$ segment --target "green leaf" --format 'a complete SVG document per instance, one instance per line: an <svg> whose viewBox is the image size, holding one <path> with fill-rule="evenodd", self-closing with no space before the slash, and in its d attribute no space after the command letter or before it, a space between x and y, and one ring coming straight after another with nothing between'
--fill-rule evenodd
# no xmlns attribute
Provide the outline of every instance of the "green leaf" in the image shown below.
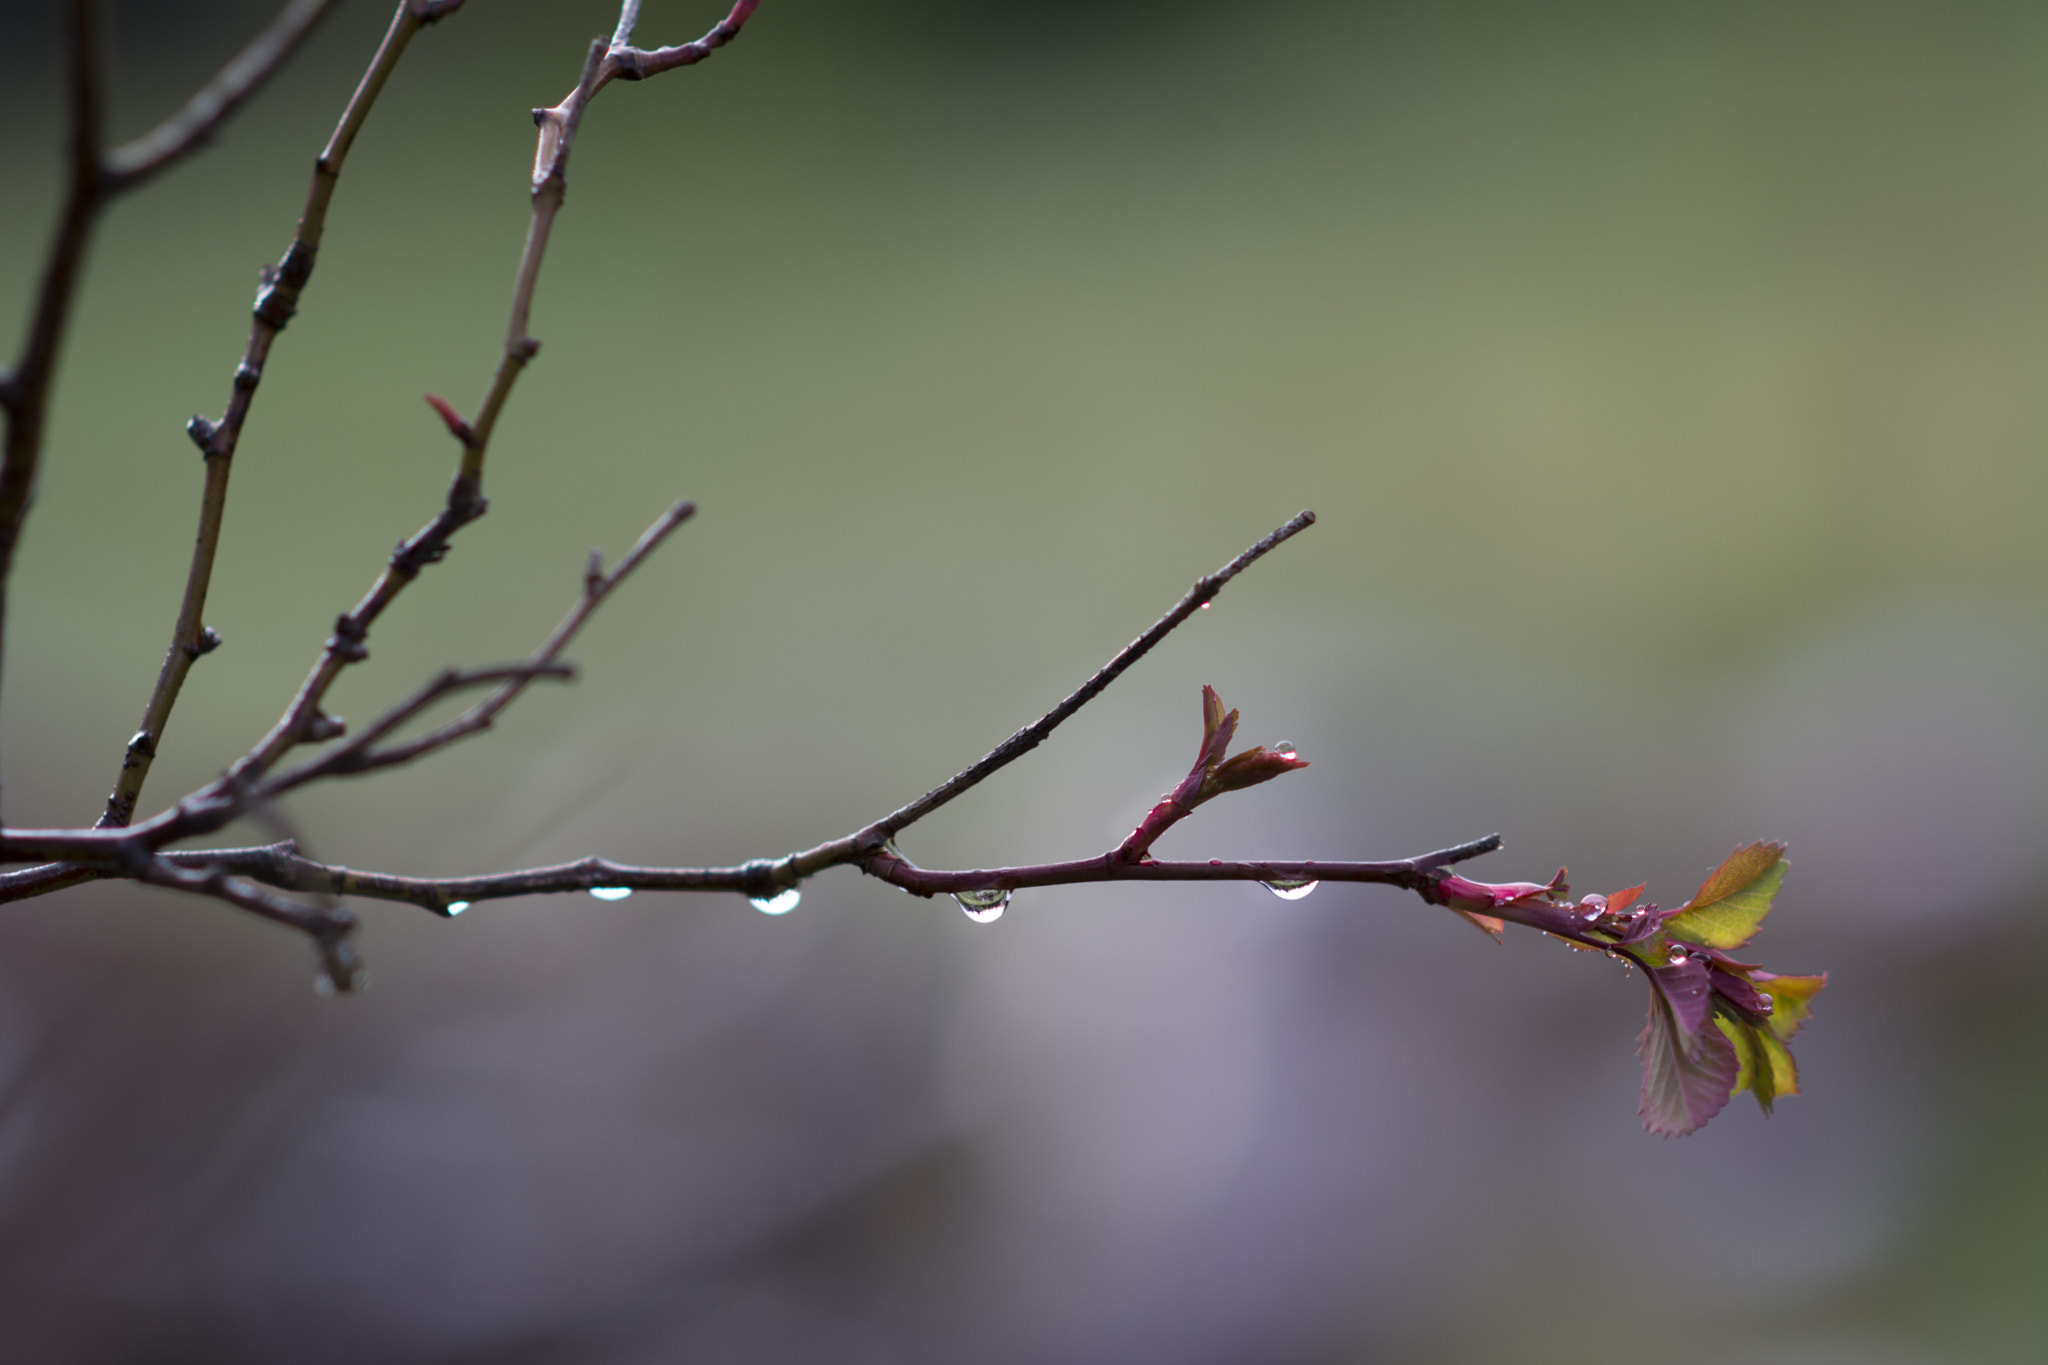
<svg viewBox="0 0 2048 1365"><path fill-rule="evenodd" d="M1785 875L1784 844L1760 842L1739 848L1713 872L1688 904L1664 920L1661 928L1671 936L1687 942L1725 950L1739 947L1756 933Z"/></svg>
<svg viewBox="0 0 2048 1365"><path fill-rule="evenodd" d="M1751 1090L1761 1110L1768 1116L1777 1097L1799 1094L1796 1065L1784 1043L1766 1029L1760 1029L1733 1015L1716 1015L1715 1023L1733 1046L1739 1062L1739 1071L1732 1090L1733 1095Z"/></svg>
<svg viewBox="0 0 2048 1365"><path fill-rule="evenodd" d="M1754 972L1750 978L1753 988L1771 997L1773 1009L1768 1021L1771 1032L1777 1039L1790 1041L1810 1015L1813 999L1827 984L1827 974L1808 976L1775 975L1765 972Z"/></svg>

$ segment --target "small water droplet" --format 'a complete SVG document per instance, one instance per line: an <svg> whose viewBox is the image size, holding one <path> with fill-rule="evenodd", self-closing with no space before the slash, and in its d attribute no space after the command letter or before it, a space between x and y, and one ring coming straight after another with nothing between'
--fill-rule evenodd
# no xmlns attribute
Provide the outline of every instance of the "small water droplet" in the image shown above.
<svg viewBox="0 0 2048 1365"><path fill-rule="evenodd" d="M619 901L629 897L634 893L631 887L594 887L589 889L588 894L598 899L608 901Z"/></svg>
<svg viewBox="0 0 2048 1365"><path fill-rule="evenodd" d="M1297 749L1295 744L1290 740L1283 739L1275 743L1272 747L1273 751L1283 758L1291 759L1297 757Z"/></svg>
<svg viewBox="0 0 2048 1365"><path fill-rule="evenodd" d="M1668 961L1671 966L1681 966L1690 959L1690 951L1682 945L1672 944L1668 950Z"/></svg>
<svg viewBox="0 0 2048 1365"><path fill-rule="evenodd" d="M1758 1013L1767 1015L1773 1013L1775 1008L1775 999L1768 994L1758 991L1758 1002L1755 1008Z"/></svg>
<svg viewBox="0 0 2048 1365"><path fill-rule="evenodd" d="M1209 865L1213 867L1220 867L1222 864L1222 860L1213 858L1209 860Z"/></svg>
<svg viewBox="0 0 2048 1365"><path fill-rule="evenodd" d="M1282 900L1293 901L1305 898L1319 886L1319 880L1276 880L1262 883L1268 891Z"/></svg>
<svg viewBox="0 0 2048 1365"><path fill-rule="evenodd" d="M801 900L801 892L799 888L791 886L770 897L749 897L750 902L754 908L765 914L778 916L786 914L795 909Z"/></svg>
<svg viewBox="0 0 2048 1365"><path fill-rule="evenodd" d="M1211 603L1209 602L1204 602L1200 604L1200 610L1209 610Z"/></svg>
<svg viewBox="0 0 2048 1365"><path fill-rule="evenodd" d="M984 924L993 922L1001 917L1011 897L1011 890L1002 888L988 888L954 893L954 898L971 921Z"/></svg>
<svg viewBox="0 0 2048 1365"><path fill-rule="evenodd" d="M452 916L458 915L470 907L470 901L450 901L445 908L447 915Z"/></svg>

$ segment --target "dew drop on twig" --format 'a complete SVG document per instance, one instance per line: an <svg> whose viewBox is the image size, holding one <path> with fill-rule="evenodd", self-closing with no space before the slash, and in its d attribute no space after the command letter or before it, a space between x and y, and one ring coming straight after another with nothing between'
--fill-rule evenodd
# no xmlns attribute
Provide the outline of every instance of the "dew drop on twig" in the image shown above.
<svg viewBox="0 0 2048 1365"><path fill-rule="evenodd" d="M451 917L458 915L470 907L471 901L450 901L445 908L445 913Z"/></svg>
<svg viewBox="0 0 2048 1365"><path fill-rule="evenodd" d="M1267 890L1280 899L1288 901L1297 901L1307 897L1320 885L1318 880L1303 879L1266 881L1261 883Z"/></svg>
<svg viewBox="0 0 2048 1365"><path fill-rule="evenodd" d="M971 921L983 924L992 923L1001 917L1011 898L1011 890L1004 888L989 888L954 893L954 898Z"/></svg>
<svg viewBox="0 0 2048 1365"><path fill-rule="evenodd" d="M784 915L795 909L801 900L801 890L793 886L785 889L770 897L749 897L750 904L760 912L774 916Z"/></svg>
<svg viewBox="0 0 2048 1365"><path fill-rule="evenodd" d="M591 896L604 901L618 901L630 897L633 893L633 889L629 887L592 887L588 892Z"/></svg>

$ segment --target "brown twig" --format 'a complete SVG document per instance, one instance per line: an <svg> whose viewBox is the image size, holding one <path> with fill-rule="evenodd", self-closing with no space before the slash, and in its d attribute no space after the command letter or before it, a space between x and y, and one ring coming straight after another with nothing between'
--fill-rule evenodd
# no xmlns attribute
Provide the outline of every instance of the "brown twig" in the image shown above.
<svg viewBox="0 0 2048 1365"><path fill-rule="evenodd" d="M1251 546L1213 574L1198 580L1183 598L1154 625L1123 648L1077 690L1036 721L1013 734L984 757L909 804L850 835L791 856L782 863L786 886L827 867L873 853L911 824L937 810L1037 746L1063 722L1087 704L1189 617L1215 598L1227 583L1276 547L1316 522L1314 513L1306 509Z"/></svg>
<svg viewBox="0 0 2048 1365"><path fill-rule="evenodd" d="M4 451L0 451L0 660L4 660L7 591L16 549L37 481L52 382L92 230L107 195L101 172L103 71L96 8L91 0L74 0L71 9L71 150L67 191L41 278L29 330L16 363L0 379L0 404L7 418Z"/></svg>
<svg viewBox="0 0 2048 1365"><path fill-rule="evenodd" d="M360 960L349 940L358 922L353 912L339 907L310 906L275 893L272 889L216 863L195 862L184 866L163 858L151 858L134 871L135 880L217 900L304 933L313 942L322 962L321 983L326 990L345 994L359 989L365 979Z"/></svg>
<svg viewBox="0 0 2048 1365"><path fill-rule="evenodd" d="M407 763L485 729L536 677L567 677L573 672L557 658L597 609L671 534L694 514L695 504L681 500L656 519L607 575L594 556L579 598L530 659L520 664L478 671L446 670L388 711L348 745L259 784L252 768L239 765L152 819L127 828L100 826L90 830L0 830L0 862L48 858L64 860L0 875L0 903L32 897L101 877L127 875L123 869L177 841L217 832L247 812L315 779L352 774ZM449 724L405 744L377 750L374 746L449 692L494 682L501 684L488 698ZM306 737L316 741L340 736L340 721L318 714Z"/></svg>
<svg viewBox="0 0 2048 1365"><path fill-rule="evenodd" d="M197 534L171 642L134 738L129 745L98 825L115 829L129 824L171 715L193 663L219 645L221 637L204 625L203 617L222 530L233 459L274 341L293 316L313 270L331 201L350 148L393 70L419 28L458 8L462 0L401 0L384 37L316 163L294 238L278 266L265 268L244 353L234 372L230 397L219 422L196 415L186 429L204 456L205 474ZM290 32L286 22L307 5L304 0L289 8L172 120L121 151L133 149L134 181L191 148L269 73L311 25L311 19ZM198 105L211 111L211 121L199 126L186 119ZM270 63L254 73L245 65L254 54ZM209 101L206 93L218 87L224 91Z"/></svg>
<svg viewBox="0 0 2048 1365"><path fill-rule="evenodd" d="M384 713L348 743L280 775L270 770L295 745L338 737L343 727L319 708L338 673L364 657L369 628L420 570L444 556L454 533L483 512L482 473L490 437L518 375L539 346L527 333L539 267L566 192L566 165L584 109L604 84L696 62L735 36L757 5L744 0L697 43L646 51L629 46L639 3L625 0L612 41L592 43L576 86L558 106L539 111L531 219L515 282L505 344L478 417L467 421L444 401L429 397L463 451L443 512L398 548L366 596L339 620L319 660L276 726L221 778L148 821L123 829L186 667L216 640L200 623L228 467L270 344L291 315L312 265L329 199L350 142L413 31L461 2L404 3L321 159L291 251L266 281L231 405L219 424L195 418L193 436L209 459L207 512L170 661L123 772L126 802L95 830L0 830L0 857L68 860L0 877L0 899L14 899L99 876L123 877L217 899L305 932L322 948L331 981L347 990L358 972L346 943L355 918L335 905L302 903L270 887L324 899L344 895L411 902L448 914L463 903L506 896L607 888L735 892L770 898L830 866L849 866L923 897L1105 881L1349 881L1397 885L1428 896L1445 867L1499 847L1497 835L1416 858L1379 862L1250 861L1160 862L1125 844L1089 859L1006 868L944 871L917 867L895 849L894 836L1033 749L1248 567L1316 520L1306 510L1194 585L1180 602L1052 710L925 795L845 838L785 857L714 868L648 868L591 858L558 866L462 878L406 878L306 858L294 839L250 849L166 852L173 843L217 831L246 814L281 816L275 798L312 782L411 762L485 729L536 677L567 677L559 654L605 598L695 509L680 502L655 522L609 574L594 554L580 599L528 661L491 670L445 670ZM130 183L184 153L254 84L250 74L283 39L268 33L172 120L120 153L121 183ZM399 729L454 692L495 683L495 691L456 719L408 742L389 742ZM320 6L297 0L273 27L309 24ZM81 74L81 128L92 128L94 81ZM9 375L0 396L17 403L17 376Z"/></svg>
<svg viewBox="0 0 2048 1365"><path fill-rule="evenodd" d="M557 107L533 111L539 130L531 189L532 213L516 276L506 338L493 379L476 417L465 422L444 400L434 405L462 446L461 460L442 514L401 546L364 599L337 620L335 631L287 710L261 741L230 770L243 781L259 781L289 750L322 728L321 701L346 666L368 656L364 643L371 625L424 566L442 558L455 531L487 510L481 482L491 435L520 372L538 351L539 342L527 334L533 296L552 226L565 198L567 160L585 108L597 89L608 46L601 38L591 44L577 85ZM721 24L731 28L712 48L728 41L754 7L753 0L743 0Z"/></svg>
<svg viewBox="0 0 2048 1365"><path fill-rule="evenodd" d="M331 0L293 0L261 32L172 115L150 131L113 149L104 160L103 176L107 192L113 195L134 187L204 144L224 121L266 82L329 9Z"/></svg>
<svg viewBox="0 0 2048 1365"><path fill-rule="evenodd" d="M267 798L326 776L355 775L401 764L428 751L409 744L393 750L377 750L376 744L438 701L461 692L495 684L522 686L540 677L570 682L576 676L573 666L556 663L525 663L471 670L447 667L379 718L351 742L266 783L260 793Z"/></svg>
<svg viewBox="0 0 2048 1365"><path fill-rule="evenodd" d="M777 859L721 867L671 868L630 865L594 857L561 864L471 877L415 878L363 871L309 859L288 841L259 847L164 853L159 858L174 865L233 873L285 889L409 903L446 915L450 906L525 895L558 894L609 888L663 892L726 892L766 898L784 889L771 872ZM1494 835L1417 857L1375 862L1259 861L1120 861L1113 852L1082 860L989 869L948 871L920 868L888 850L848 863L868 874L919 896L1110 882L1251 882L1285 885L1315 881L1381 884L1422 892L1442 869L1498 849L1502 840Z"/></svg>
<svg viewBox="0 0 2048 1365"><path fill-rule="evenodd" d="M695 513L695 505L687 500L676 503L645 531L609 575L604 573L596 551L578 601L526 663L494 671L495 679L480 673L464 675L445 673L435 682L448 684L432 695L433 683L377 723L351 746L278 776L263 785L264 794L274 796L328 775L351 775L407 764L484 730L538 677L572 678L574 672L555 660L605 599L672 533ZM447 691L500 678L502 683L490 696L449 723L404 744L374 750L372 745Z"/></svg>

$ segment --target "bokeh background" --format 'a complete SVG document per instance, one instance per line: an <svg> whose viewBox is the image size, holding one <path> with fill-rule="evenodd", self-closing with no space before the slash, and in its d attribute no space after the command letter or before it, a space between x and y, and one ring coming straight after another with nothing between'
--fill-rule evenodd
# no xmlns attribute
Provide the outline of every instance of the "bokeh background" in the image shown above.
<svg viewBox="0 0 2048 1365"><path fill-rule="evenodd" d="M1102 850L1186 767L1205 681L1244 711L1246 738L1298 742L1309 771L1207 809L1164 847L1178 856L1398 857L1499 829L1509 844L1473 872L1680 898L1739 840L1789 839L1794 870L1756 953L1774 969L1834 974L1799 1048L1807 1092L1764 1121L1745 1098L1691 1139L1649 1139L1635 1118L1642 982L1525 933L1499 948L1409 896L1338 885L1288 905L1253 887L1078 889L1027 894L993 927L838 871L777 920L732 897L499 901L445 923L406 907L365 905L366 996L319 999L303 943L213 905L100 886L0 908L0 1353L13 1362L1701 1362L1819 1365L2038 1360L2048 1348L2048 1017L2040 1010L2048 830L2048 10L2032 3L1551 4L768 2L740 42L702 67L606 91L586 121L532 327L544 341L492 452L491 511L382 623L336 709L367 717L438 665L523 655L572 599L590 546L614 556L675 496L704 509L578 642L579 683L530 696L493 735L416 770L307 795L289 813L323 857L428 875L604 854L644 862L734 862L835 837L924 790L1060 697L1206 572L1304 505L1321 516L1044 747L905 839L921 863L978 866ZM454 452L420 392L474 406L489 376L524 223L531 107L559 99L612 10L595 0L476 0L415 44L350 161L303 312L280 342L244 441L209 620L228 642L195 672L150 786L159 802L205 780L258 736L385 554L437 507ZM223 404L259 266L286 246L311 162L389 13L354 2L205 156L114 210L97 241L13 597L1 735L9 823L82 823L96 814L169 637L200 481L182 422ZM56 4L0 6L0 326L17 336L57 185ZM115 4L117 133L143 128L236 48L264 4ZM642 41L694 37L719 7L650 0Z"/></svg>

